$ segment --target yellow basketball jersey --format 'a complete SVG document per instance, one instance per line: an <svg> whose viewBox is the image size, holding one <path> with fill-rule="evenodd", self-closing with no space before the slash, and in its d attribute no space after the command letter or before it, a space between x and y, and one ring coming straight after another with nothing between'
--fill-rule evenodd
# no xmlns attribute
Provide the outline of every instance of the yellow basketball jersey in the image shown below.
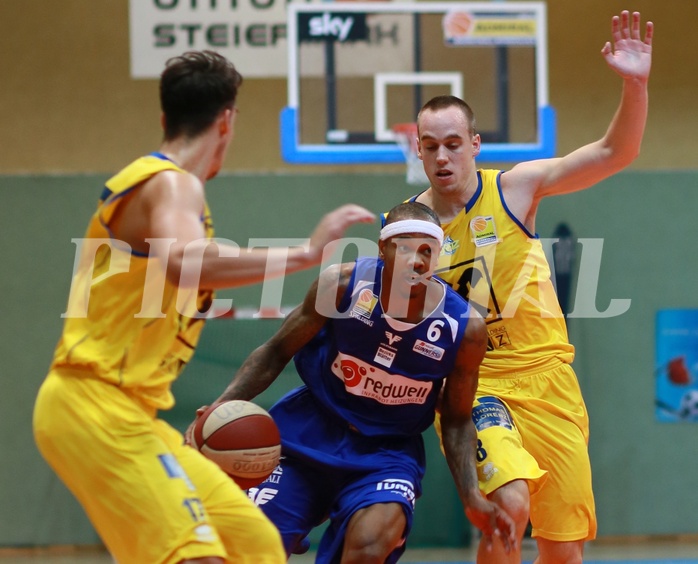
<svg viewBox="0 0 698 564"><path fill-rule="evenodd" d="M443 225L444 239L437 274L470 302L483 316L487 323L489 341L488 351L479 372L482 377L510 376L519 371L539 370L557 362L571 363L574 357L574 348L568 341L566 325L552 284L550 269L539 238L531 234L508 210L501 193L498 170L478 170L479 183L477 191L465 207L450 223Z"/></svg>
<svg viewBox="0 0 698 564"><path fill-rule="evenodd" d="M213 292L193 289L179 289L166 278L164 266L160 259L132 251L130 246L113 238L107 226L126 194L157 173L165 170L184 171L161 155L154 154L136 160L109 180L81 244L79 261L75 269L63 332L55 352L52 368L66 367L83 369L91 375L126 389L144 403L157 409L168 409L175 403L169 387L192 356L205 320L195 312L205 312L213 299ZM200 212L208 239L214 235L209 210L206 205Z"/></svg>

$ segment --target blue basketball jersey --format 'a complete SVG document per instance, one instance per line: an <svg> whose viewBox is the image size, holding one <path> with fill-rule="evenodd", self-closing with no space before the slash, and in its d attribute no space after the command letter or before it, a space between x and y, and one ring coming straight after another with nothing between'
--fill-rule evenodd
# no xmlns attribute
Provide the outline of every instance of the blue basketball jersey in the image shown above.
<svg viewBox="0 0 698 564"><path fill-rule="evenodd" d="M444 380L452 371L469 317L469 305L455 292L439 279L443 294L435 310L414 326L385 316L380 303L383 262L377 259L358 259L336 315L329 319L321 331L294 358L297 370L305 385L288 393L269 410L280 429L283 455L280 465L264 483L250 491L250 495L280 530L288 554L294 552L308 533L328 515L332 523L323 534L316 561L323 564L339 562L346 527L357 510L379 503L400 503L406 516L405 537L411 528L415 499L419 498L426 464L422 432L432 424L437 400ZM403 543L385 562L395 562L405 549Z"/></svg>
<svg viewBox="0 0 698 564"><path fill-rule="evenodd" d="M469 316L469 307L465 300L443 282L435 278L443 288L443 296L436 309L417 325L401 322L385 316L380 302L383 262L376 258L359 258L356 263L349 285L339 304L339 318L329 319L322 331L295 356L295 364L299 374L317 403L363 436L386 437L406 437L419 435L433 423L435 407L444 379L452 371Z"/></svg>

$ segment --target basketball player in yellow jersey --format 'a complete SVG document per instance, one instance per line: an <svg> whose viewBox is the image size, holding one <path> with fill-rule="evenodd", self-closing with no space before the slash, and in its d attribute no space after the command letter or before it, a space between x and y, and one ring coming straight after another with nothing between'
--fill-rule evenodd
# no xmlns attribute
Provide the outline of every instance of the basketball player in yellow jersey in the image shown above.
<svg viewBox="0 0 698 564"><path fill-rule="evenodd" d="M216 288L240 286L319 264L325 245L342 236L350 224L373 221L373 214L358 206L346 205L323 217L304 248L244 249L211 241L213 231L203 184L218 173L233 134L236 111L235 101L242 78L230 61L215 53L191 51L168 61L159 83L165 136L158 152L136 160L109 180L89 225L71 290L65 325L49 373L38 394L34 412L34 434L41 453L81 503L110 552L119 564L232 563L281 563L287 561L278 531L228 476L196 450L184 444L182 435L156 416L159 410L172 408L174 401L169 387L194 352L203 324L203 316Z"/></svg>
<svg viewBox="0 0 698 564"><path fill-rule="evenodd" d="M462 100L449 96L436 97L425 104L418 116L418 147L431 187L412 199L430 206L440 217L445 236L438 273L479 310L488 323L489 349L481 366L478 391L473 413L479 439L478 467L481 490L516 519L520 541L530 518L533 536L537 541L540 564L582 562L584 542L595 537L596 523L587 445L588 416L571 364L574 354L550 279L550 271L535 232L535 215L541 198L583 190L628 166L638 154L646 122L653 27L649 21L642 39L639 13L624 12L612 18L612 39L601 51L609 67L622 77L623 86L620 104L604 137L563 157L520 163L507 172L477 169L475 162L481 143L470 107ZM496 540L493 552L485 552L481 543L477 562L521 562L520 550L506 555Z"/></svg>

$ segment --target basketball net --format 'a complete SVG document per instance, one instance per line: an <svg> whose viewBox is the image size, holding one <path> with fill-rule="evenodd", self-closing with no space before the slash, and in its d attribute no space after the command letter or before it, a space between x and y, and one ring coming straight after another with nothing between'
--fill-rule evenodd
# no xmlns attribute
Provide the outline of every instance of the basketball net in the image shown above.
<svg viewBox="0 0 698 564"><path fill-rule="evenodd" d="M406 161L406 180L408 184L415 185L429 185L429 181L424 170L422 161L418 156L418 149L417 144L418 132L416 123L401 123L393 126L392 129L395 135L396 141L402 151Z"/></svg>

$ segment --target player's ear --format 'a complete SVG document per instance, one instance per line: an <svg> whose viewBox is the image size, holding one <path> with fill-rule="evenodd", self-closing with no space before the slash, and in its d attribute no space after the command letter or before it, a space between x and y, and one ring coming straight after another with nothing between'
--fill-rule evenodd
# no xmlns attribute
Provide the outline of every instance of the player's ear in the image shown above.
<svg viewBox="0 0 698 564"><path fill-rule="evenodd" d="M228 134L232 128L233 124L233 111L230 109L225 109L222 113L219 119L219 135L224 136Z"/></svg>
<svg viewBox="0 0 698 564"><path fill-rule="evenodd" d="M378 254L379 258L383 259L385 255L384 253L385 245L385 241L379 238L378 243L378 250L379 250Z"/></svg>
<svg viewBox="0 0 698 564"><path fill-rule="evenodd" d="M476 158L479 154L481 149L481 139L480 135L477 133L471 136L472 156Z"/></svg>

